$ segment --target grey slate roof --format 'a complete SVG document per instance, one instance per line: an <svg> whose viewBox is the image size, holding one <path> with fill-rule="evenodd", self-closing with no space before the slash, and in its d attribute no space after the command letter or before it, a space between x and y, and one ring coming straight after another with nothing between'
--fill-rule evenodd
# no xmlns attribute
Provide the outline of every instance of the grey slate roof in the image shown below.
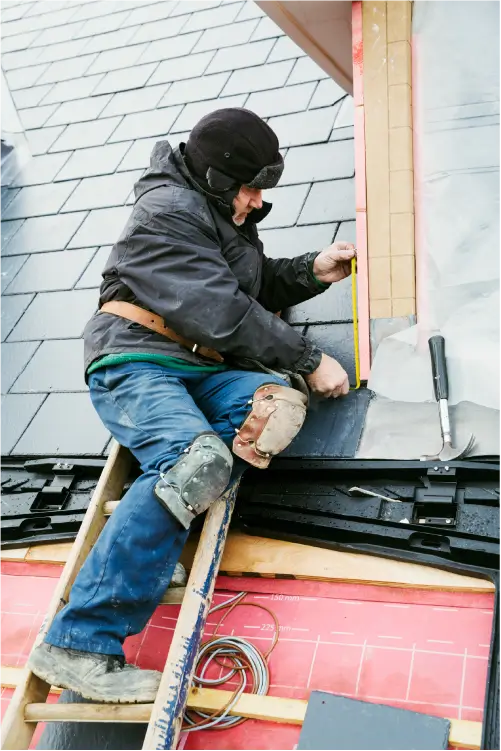
<svg viewBox="0 0 501 751"><path fill-rule="evenodd" d="M102 266L129 215L133 184L148 164L153 143L167 136L174 144L184 139L197 120L212 109L225 105L247 106L266 119L279 135L286 166L280 186L268 193L275 206L260 230L267 254L279 257L322 248L336 237L354 242L354 210L353 101L251 1L98 0L94 2L28 1L2 2L2 65L34 156L9 188L2 188L2 454L101 454L110 439L92 408L82 376L82 330L96 307ZM306 330L353 373L350 288L344 281L321 297L288 311L290 322Z"/></svg>

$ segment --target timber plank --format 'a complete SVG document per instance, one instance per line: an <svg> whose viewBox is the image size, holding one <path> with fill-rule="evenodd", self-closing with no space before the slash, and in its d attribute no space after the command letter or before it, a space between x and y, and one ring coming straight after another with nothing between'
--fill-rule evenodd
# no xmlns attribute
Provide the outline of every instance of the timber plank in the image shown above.
<svg viewBox="0 0 501 751"><path fill-rule="evenodd" d="M33 704L26 707L26 720L31 722L52 721L85 722L106 722L119 721L145 723L150 721L153 704L138 705L104 704L100 705L80 704ZM243 717L287 724L303 725L308 701L278 697L243 694L239 699L229 714ZM217 689L199 688L192 688L189 692L187 708L210 712L223 709L232 697L232 692ZM451 719L449 738L450 744L463 749L480 749L482 729L482 723L470 721Z"/></svg>

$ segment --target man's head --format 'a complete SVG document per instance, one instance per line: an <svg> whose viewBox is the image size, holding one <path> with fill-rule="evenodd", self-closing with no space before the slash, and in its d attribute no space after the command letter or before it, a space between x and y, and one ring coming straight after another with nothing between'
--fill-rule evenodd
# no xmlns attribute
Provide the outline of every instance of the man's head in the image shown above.
<svg viewBox="0 0 501 751"><path fill-rule="evenodd" d="M191 132L186 145L185 154L188 166L195 176L205 181L214 193L232 198L233 220L237 225L243 224L251 211L262 207L262 190L276 187L283 170L283 159L280 153L278 140L272 129L253 112L240 108L229 108L214 111L200 120Z"/></svg>

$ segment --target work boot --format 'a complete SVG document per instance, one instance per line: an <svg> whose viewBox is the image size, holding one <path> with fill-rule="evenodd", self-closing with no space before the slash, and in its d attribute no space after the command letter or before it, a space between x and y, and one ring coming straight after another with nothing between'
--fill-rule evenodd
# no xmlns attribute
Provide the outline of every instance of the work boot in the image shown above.
<svg viewBox="0 0 501 751"><path fill-rule="evenodd" d="M44 642L32 651L27 664L34 674L51 685L71 690L82 695L86 699L110 703L151 703L155 700L162 673L152 670L142 670L132 665L126 664L122 657L79 651L68 648L60 648Z"/></svg>
<svg viewBox="0 0 501 751"><path fill-rule="evenodd" d="M181 563L176 563L175 567L171 581L169 585L169 588L185 587L188 579L186 571L184 567Z"/></svg>

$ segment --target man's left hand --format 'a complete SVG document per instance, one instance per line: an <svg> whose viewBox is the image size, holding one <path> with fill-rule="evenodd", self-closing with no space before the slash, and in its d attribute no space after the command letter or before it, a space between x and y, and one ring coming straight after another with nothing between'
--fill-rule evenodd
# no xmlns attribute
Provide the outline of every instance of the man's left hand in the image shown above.
<svg viewBox="0 0 501 751"><path fill-rule="evenodd" d="M357 255L354 244L343 242L335 242L327 248L320 252L316 258L313 265L313 272L319 281L326 284L340 281L351 274L351 261Z"/></svg>

